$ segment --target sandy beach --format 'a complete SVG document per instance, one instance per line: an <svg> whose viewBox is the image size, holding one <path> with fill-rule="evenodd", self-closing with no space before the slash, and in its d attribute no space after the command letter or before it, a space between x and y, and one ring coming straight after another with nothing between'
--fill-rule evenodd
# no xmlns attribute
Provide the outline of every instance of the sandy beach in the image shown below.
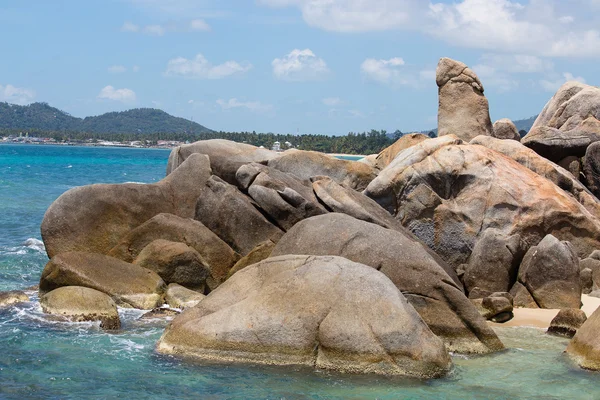
<svg viewBox="0 0 600 400"><path fill-rule="evenodd" d="M540 309L516 308L513 310L514 318L507 322L502 324L489 322L490 325L496 327L527 327L548 328L552 320L558 313L560 309ZM582 295L582 309L589 318L594 311L600 306L600 298L593 297L586 295Z"/></svg>

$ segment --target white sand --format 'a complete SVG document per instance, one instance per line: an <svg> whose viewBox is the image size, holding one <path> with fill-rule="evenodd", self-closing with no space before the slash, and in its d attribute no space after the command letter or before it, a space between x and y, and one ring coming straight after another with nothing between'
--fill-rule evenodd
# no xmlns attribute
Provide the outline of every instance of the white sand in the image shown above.
<svg viewBox="0 0 600 400"><path fill-rule="evenodd" d="M516 308L513 310L514 318L507 322L500 324L489 322L491 326L518 327L529 327L548 328L552 320L560 310L556 309L538 309ZM582 309L588 317L600 306L600 298L592 297L586 295L582 295Z"/></svg>

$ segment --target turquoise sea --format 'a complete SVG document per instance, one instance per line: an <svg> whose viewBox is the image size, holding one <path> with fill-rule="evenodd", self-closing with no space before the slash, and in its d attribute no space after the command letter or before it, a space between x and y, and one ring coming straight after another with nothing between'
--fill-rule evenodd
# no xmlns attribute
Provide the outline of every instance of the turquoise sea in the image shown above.
<svg viewBox="0 0 600 400"><path fill-rule="evenodd" d="M260 367L249 365L196 364L156 354L153 348L165 325L164 321L138 321L141 311L119 310L124 322L121 332L105 333L92 323L62 323L49 320L41 312L35 291L29 291L31 302L0 310L0 399L44 398L57 399L101 398L144 399L411 399L600 399L600 374L577 369L563 354L567 341L545 335L542 330L526 328L501 328L498 332L509 350L485 357L453 356L455 368L445 379L424 381L386 377L344 375L302 368ZM24 289L36 284L47 259L41 246L39 228L45 210L61 193L75 186L96 183L139 182L154 183L164 176L169 151L160 150L19 145L0 145L0 290Z"/></svg>

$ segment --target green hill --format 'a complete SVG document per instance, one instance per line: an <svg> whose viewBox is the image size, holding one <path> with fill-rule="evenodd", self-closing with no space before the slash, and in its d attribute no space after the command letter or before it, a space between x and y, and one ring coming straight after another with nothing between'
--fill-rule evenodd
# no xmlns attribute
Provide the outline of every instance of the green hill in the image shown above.
<svg viewBox="0 0 600 400"><path fill-rule="evenodd" d="M0 102L0 129L38 130L43 131L60 131L117 134L136 133L199 133L212 132L211 130L197 123L181 118L172 116L161 110L149 108L134 109L121 112L110 112L99 116L87 117L83 119L75 117L46 103L35 103L26 106L22 106Z"/></svg>

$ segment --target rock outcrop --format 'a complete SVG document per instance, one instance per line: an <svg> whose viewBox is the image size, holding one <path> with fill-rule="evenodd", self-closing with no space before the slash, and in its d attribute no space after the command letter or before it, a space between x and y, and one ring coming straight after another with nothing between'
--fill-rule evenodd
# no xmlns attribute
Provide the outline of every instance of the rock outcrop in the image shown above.
<svg viewBox="0 0 600 400"><path fill-rule="evenodd" d="M548 334L572 338L587 319L585 312L580 309L569 308L571 309L561 309L557 315L551 322L550 326L547 331Z"/></svg>
<svg viewBox="0 0 600 400"><path fill-rule="evenodd" d="M393 282L417 311L433 332L444 340L449 350L467 353L485 353L502 349L503 345L463 293L455 273L435 255L428 251L425 245L400 232L388 229L341 214L332 213L302 221L284 235L271 254L272 257L291 254L307 254L321 256L330 255L343 257L379 270Z"/></svg>
<svg viewBox="0 0 600 400"><path fill-rule="evenodd" d="M438 137L452 134L468 142L478 135L492 135L493 129L489 114L489 105L484 93L484 87L475 73L463 63L447 58L441 58L438 64L436 72L436 82L439 88Z"/></svg>
<svg viewBox="0 0 600 400"><path fill-rule="evenodd" d="M600 370L600 335L597 334L600 330L600 307L583 323L567 347L566 352L577 362L580 367L592 370Z"/></svg>
<svg viewBox="0 0 600 400"><path fill-rule="evenodd" d="M400 152L421 142L429 138L428 136L423 134L417 133L410 134L404 135L393 144L382 151L377 155L375 162L375 168L378 170L382 170L387 167Z"/></svg>
<svg viewBox="0 0 600 400"><path fill-rule="evenodd" d="M520 283L524 285L540 308L556 309L567 308L581 308L581 289L579 273L579 260L570 242L560 241L552 235L548 235L536 246L531 247L525 255L519 269L518 279Z"/></svg>
<svg viewBox="0 0 600 400"><path fill-rule="evenodd" d="M206 297L203 294L186 288L176 283L168 284L165 294L165 301L170 307L182 309L194 307L201 301Z"/></svg>
<svg viewBox="0 0 600 400"><path fill-rule="evenodd" d="M87 287L73 286L64 286L51 291L47 293L40 298L40 304L44 312L48 314L60 316L74 322L95 321L100 321L100 327L107 330L113 330L120 329L121 326L116 304L108 295L99 291Z"/></svg>
<svg viewBox="0 0 600 400"><path fill-rule="evenodd" d="M84 286L108 294L118 305L143 309L152 309L162 304L162 299L165 288L163 280L154 272L146 269L105 255L81 252L66 252L53 257L46 265L41 275L39 290L41 296L56 289L66 286Z"/></svg>
<svg viewBox="0 0 600 400"><path fill-rule="evenodd" d="M583 166L583 170L587 186L590 190L596 197L600 197L600 142L595 142L589 146L586 150Z"/></svg>
<svg viewBox="0 0 600 400"><path fill-rule="evenodd" d="M259 262L270 257L271 253L275 246L275 243L270 240L267 240L256 247L245 256L238 261L231 269L228 275L228 278L232 276L232 275L248 266Z"/></svg>
<svg viewBox="0 0 600 400"><path fill-rule="evenodd" d="M517 129L514 123L509 119L501 119L493 123L493 133L492 135L494 138L506 140L509 139L520 141L521 138Z"/></svg>
<svg viewBox="0 0 600 400"><path fill-rule="evenodd" d="M8 291L0 292L0 308L9 306L20 303L29 301L29 298L25 292L21 291L14 290L12 291Z"/></svg>
<svg viewBox="0 0 600 400"><path fill-rule="evenodd" d="M222 361L234 361L284 365L294 364L341 371L413 376L425 378L444 375L450 368L451 362L442 341L433 334L412 307L387 277L374 269L339 257L284 256L271 258L240 271L197 305L176 317L167 328L157 346L158 352Z"/></svg>
<svg viewBox="0 0 600 400"><path fill-rule="evenodd" d="M41 227L42 238L49 258L66 251L81 251L105 254L113 247L130 231L160 213L170 213L185 218L193 218L196 201L204 184L211 174L209 161L206 156L197 154L191 157L174 173L155 184L98 184L74 188L64 193L49 207L44 216Z"/></svg>

